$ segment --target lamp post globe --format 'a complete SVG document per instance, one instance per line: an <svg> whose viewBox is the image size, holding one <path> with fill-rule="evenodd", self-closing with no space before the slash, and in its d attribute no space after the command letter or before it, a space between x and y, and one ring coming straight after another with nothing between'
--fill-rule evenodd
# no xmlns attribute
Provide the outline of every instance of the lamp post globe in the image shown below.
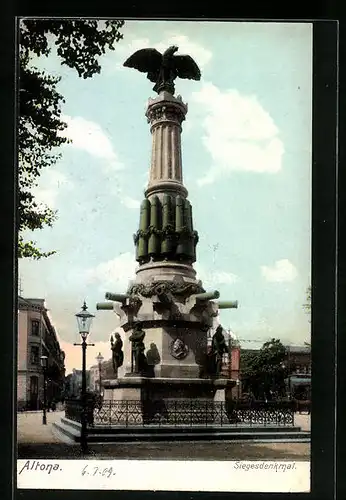
<svg viewBox="0 0 346 500"><path fill-rule="evenodd" d="M96 359L99 365L100 364L104 361L104 358L100 352L97 357L96 358Z"/></svg>
<svg viewBox="0 0 346 500"><path fill-rule="evenodd" d="M91 324L93 319L95 316L89 312L87 310L87 306L85 302L84 300L84 302L81 311L75 315L77 319L78 327L82 340L86 341L87 338L90 331Z"/></svg>

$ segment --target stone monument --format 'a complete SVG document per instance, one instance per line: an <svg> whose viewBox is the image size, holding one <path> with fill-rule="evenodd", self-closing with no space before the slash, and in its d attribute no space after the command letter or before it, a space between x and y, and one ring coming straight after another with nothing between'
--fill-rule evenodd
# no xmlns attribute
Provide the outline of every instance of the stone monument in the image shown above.
<svg viewBox="0 0 346 500"><path fill-rule="evenodd" d="M192 207L183 180L181 139L182 127L188 108L180 96L174 96L174 81L177 77L199 80L201 75L197 65L190 56L174 55L178 48L173 46L161 54L154 49L139 50L123 64L147 73L149 79L155 83L154 89L158 95L149 99L146 112L152 138L152 151L148 186L140 208L139 227L133 237L138 265L135 278L129 285L125 293L105 293L106 302L97 304L97 310L114 310L124 332L122 340L124 356L123 362L124 376L104 381L104 400L155 402L166 414L169 401L194 399L204 401L225 400L225 390L234 386L236 382L220 376L220 361L224 347L218 329L213 343L215 363L208 359L207 348L207 333L213 325L220 309L237 307L237 301L217 302L220 293L216 290L206 291L193 268L198 240L198 234L193 225Z"/></svg>

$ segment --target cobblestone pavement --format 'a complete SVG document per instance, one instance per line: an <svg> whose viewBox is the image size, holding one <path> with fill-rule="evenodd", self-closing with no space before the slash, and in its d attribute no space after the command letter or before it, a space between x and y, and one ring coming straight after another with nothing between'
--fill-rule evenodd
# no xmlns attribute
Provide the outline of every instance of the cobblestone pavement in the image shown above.
<svg viewBox="0 0 346 500"><path fill-rule="evenodd" d="M310 460L310 443L304 443L242 443L230 441L211 442L170 442L148 443L94 444L90 445L90 455L83 458L111 459L146 459L217 460L254 460L258 459L279 460ZM65 412L47 412L47 425L42 425L42 413L38 412L18 414L18 429L17 433L18 447L18 458L48 458L75 459L81 458L79 445L70 445L62 442L52 433L52 423L62 417ZM295 423L306 430L310 428L310 416L301 414L296 416Z"/></svg>

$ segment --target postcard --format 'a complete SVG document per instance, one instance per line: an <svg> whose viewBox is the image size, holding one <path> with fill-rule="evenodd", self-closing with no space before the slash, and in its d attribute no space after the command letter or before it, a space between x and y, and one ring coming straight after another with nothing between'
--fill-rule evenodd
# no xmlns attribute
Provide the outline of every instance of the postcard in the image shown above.
<svg viewBox="0 0 346 500"><path fill-rule="evenodd" d="M17 408L17 488L42 489L310 492L311 353L311 255L313 22L275 22L60 19L24 18L19 21L18 209L19 213Z"/></svg>

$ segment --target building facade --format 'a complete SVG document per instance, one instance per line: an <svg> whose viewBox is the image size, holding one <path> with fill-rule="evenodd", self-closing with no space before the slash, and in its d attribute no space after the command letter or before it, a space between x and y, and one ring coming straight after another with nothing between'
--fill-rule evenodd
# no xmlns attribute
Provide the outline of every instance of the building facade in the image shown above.
<svg viewBox="0 0 346 500"><path fill-rule="evenodd" d="M288 392L293 399L302 400L311 400L311 346L286 346L287 353L285 362L287 365L289 375L287 380Z"/></svg>
<svg viewBox="0 0 346 500"><path fill-rule="evenodd" d="M89 370L90 374L90 390L94 392L100 392L99 381L99 366L100 365L96 364L92 366L91 366Z"/></svg>
<svg viewBox="0 0 346 500"><path fill-rule="evenodd" d="M77 369L73 368L72 373L68 374L65 378L65 399L74 398L78 398L81 396L82 384L82 370ZM86 387L87 391L92 390L90 383L90 376L91 374L90 370L86 370Z"/></svg>
<svg viewBox="0 0 346 500"><path fill-rule="evenodd" d="M48 314L44 299L35 299L18 297L18 344L17 367L18 374L17 381L17 409L22 410L37 410L41 408L43 403L43 370L41 366L41 356L47 356L46 384L47 388L47 403L61 401L64 391L65 368L64 363L65 355L60 346L55 329Z"/></svg>
<svg viewBox="0 0 346 500"><path fill-rule="evenodd" d="M114 374L113 370L112 361L111 359L105 360L101 363L101 378L100 375L100 369L98 363L90 367L90 390L94 392L100 393L100 391L102 395L102 381L106 379L110 379L114 378ZM100 378L101 380L101 390L100 387Z"/></svg>

